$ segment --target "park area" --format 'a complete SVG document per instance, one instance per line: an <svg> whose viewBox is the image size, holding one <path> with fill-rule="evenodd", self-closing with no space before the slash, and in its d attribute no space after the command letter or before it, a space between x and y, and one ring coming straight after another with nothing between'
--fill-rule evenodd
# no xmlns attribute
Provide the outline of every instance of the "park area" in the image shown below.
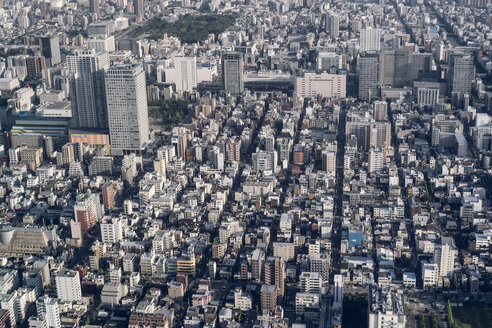
<svg viewBox="0 0 492 328"><path fill-rule="evenodd" d="M492 325L492 307L488 307L477 305L465 305L461 307L453 307L452 310L455 323L461 328L490 328Z"/></svg>

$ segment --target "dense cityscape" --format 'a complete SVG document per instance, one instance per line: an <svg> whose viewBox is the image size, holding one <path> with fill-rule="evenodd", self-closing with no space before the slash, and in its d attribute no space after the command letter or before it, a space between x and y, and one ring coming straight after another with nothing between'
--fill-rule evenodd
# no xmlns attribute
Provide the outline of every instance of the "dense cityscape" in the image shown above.
<svg viewBox="0 0 492 328"><path fill-rule="evenodd" d="M364 1L278 0L0 0L0 328L122 328L342 328L491 328L492 316L492 4L491 0L386 0Z"/></svg>

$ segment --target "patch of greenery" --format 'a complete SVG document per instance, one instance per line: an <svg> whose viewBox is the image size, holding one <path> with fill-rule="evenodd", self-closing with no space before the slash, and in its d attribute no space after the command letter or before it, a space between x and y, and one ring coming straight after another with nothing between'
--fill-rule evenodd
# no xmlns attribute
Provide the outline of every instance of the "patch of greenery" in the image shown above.
<svg viewBox="0 0 492 328"><path fill-rule="evenodd" d="M193 43L206 40L209 34L217 35L225 31L228 27L232 25L239 16L236 14L216 14L194 15L187 14L187 15L182 16L175 22L167 22L158 17L156 17L151 20L144 26L139 27L135 32L134 37L140 36L145 34L148 39L157 40L162 39L165 33L169 35L178 37L183 43Z"/></svg>
<svg viewBox="0 0 492 328"><path fill-rule="evenodd" d="M368 320L367 307L368 302L367 293L363 295L344 295L343 302L343 310L342 323L342 327L361 328L366 328L368 325L367 318Z"/></svg>
<svg viewBox="0 0 492 328"><path fill-rule="evenodd" d="M466 328L481 328L490 327L490 323L492 322L492 309L484 305L473 305L469 304L462 307L456 307L452 309L453 321L454 325L451 325L451 327Z"/></svg>
<svg viewBox="0 0 492 328"><path fill-rule="evenodd" d="M173 98L168 100L163 99L158 101L149 101L148 104L149 116L154 119L155 122L158 122L163 125L166 130L171 130L180 123L183 119L188 113L188 102L185 100Z"/></svg>

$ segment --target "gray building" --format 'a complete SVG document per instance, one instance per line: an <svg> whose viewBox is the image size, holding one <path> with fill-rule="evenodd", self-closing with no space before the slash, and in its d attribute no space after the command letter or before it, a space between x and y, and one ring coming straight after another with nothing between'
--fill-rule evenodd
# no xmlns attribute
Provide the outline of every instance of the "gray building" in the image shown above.
<svg viewBox="0 0 492 328"><path fill-rule="evenodd" d="M67 65L71 76L72 110L77 126L81 128L107 128L108 124L107 119L105 91L104 76L104 72L109 66L109 57L107 52L98 52L91 49L89 50L76 50L73 55L67 57Z"/></svg>
<svg viewBox="0 0 492 328"><path fill-rule="evenodd" d="M369 101L379 97L379 54L375 50L370 52L365 52L360 55L358 63L359 87L359 99Z"/></svg>
<svg viewBox="0 0 492 328"><path fill-rule="evenodd" d="M463 94L471 94L472 84L475 79L475 73L474 58L472 53L459 50L454 50L449 52L448 61L449 68L448 75L448 91L450 95L453 92L457 92Z"/></svg>
<svg viewBox="0 0 492 328"><path fill-rule="evenodd" d="M244 91L243 74L243 62L241 53L235 52L228 52L223 55L222 60L222 74L223 88L226 92L230 92L232 94L240 94Z"/></svg>

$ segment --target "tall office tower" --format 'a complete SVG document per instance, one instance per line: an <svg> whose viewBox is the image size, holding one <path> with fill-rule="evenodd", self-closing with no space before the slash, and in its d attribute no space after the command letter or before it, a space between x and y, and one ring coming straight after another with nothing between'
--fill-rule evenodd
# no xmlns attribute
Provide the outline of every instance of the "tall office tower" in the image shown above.
<svg viewBox="0 0 492 328"><path fill-rule="evenodd" d="M122 155L126 153L140 152L144 150L150 141L149 133L149 126L145 74L141 66L123 65L110 67L106 73L106 91L107 105L111 150L112 154Z"/></svg>
<svg viewBox="0 0 492 328"><path fill-rule="evenodd" d="M61 324L58 305L57 300L53 299L46 295L39 297L36 302L36 306L37 316L41 318L44 318L46 325L45 327L50 328L61 328Z"/></svg>
<svg viewBox="0 0 492 328"><path fill-rule="evenodd" d="M423 73L427 73L431 72L432 66L432 53L412 53L410 57L410 79L413 80L418 78Z"/></svg>
<svg viewBox="0 0 492 328"><path fill-rule="evenodd" d="M261 282L262 275L263 271L263 265L265 258L265 252L259 248L257 248L252 252L251 263L252 279L257 283Z"/></svg>
<svg viewBox="0 0 492 328"><path fill-rule="evenodd" d="M236 95L240 94L244 91L243 76L243 61L241 53L235 52L228 52L223 54L222 61L222 74L223 88L226 92L230 92L231 94Z"/></svg>
<svg viewBox="0 0 492 328"><path fill-rule="evenodd" d="M104 211L102 206L100 202L100 198L99 194L93 194L89 192L77 195L76 203L74 206L74 211L75 219L82 224L82 231L86 232L95 225L98 220L102 218Z"/></svg>
<svg viewBox="0 0 492 328"><path fill-rule="evenodd" d="M370 131L370 146L375 147L380 147L387 148L391 146L391 122L377 122L371 124Z"/></svg>
<svg viewBox="0 0 492 328"><path fill-rule="evenodd" d="M264 280L266 285L275 285L277 293L277 301L281 301L284 295L285 271L285 262L279 257L275 257L271 256L266 259L264 266L264 272L265 278Z"/></svg>
<svg viewBox="0 0 492 328"><path fill-rule="evenodd" d="M359 89L358 87L359 95L359 99L367 101L370 101L379 97L379 54L374 51L366 52L361 54L358 61Z"/></svg>
<svg viewBox="0 0 492 328"><path fill-rule="evenodd" d="M409 51L406 49L399 49L395 50L387 50L381 51L380 55L379 66L380 71L379 76L380 83L382 87L402 87L410 84L409 63Z"/></svg>
<svg viewBox="0 0 492 328"><path fill-rule="evenodd" d="M144 0L133 0L134 8L134 13L136 17L136 21L140 23L143 19L144 15Z"/></svg>
<svg viewBox="0 0 492 328"><path fill-rule="evenodd" d="M369 152L369 173L372 173L380 170L384 167L385 161L385 154L383 149L379 148L371 148Z"/></svg>
<svg viewBox="0 0 492 328"><path fill-rule="evenodd" d="M41 47L41 53L45 58L48 66L55 66L61 62L60 45L59 36L46 36L39 38L39 43Z"/></svg>
<svg viewBox="0 0 492 328"><path fill-rule="evenodd" d="M386 121L387 119L387 102L383 101L375 101L373 104L373 116L376 121Z"/></svg>
<svg viewBox="0 0 492 328"><path fill-rule="evenodd" d="M330 175L335 175L336 171L336 152L325 150L322 153L322 169Z"/></svg>
<svg viewBox="0 0 492 328"><path fill-rule="evenodd" d="M458 92L462 94L471 94L472 84L475 79L475 70L473 54L459 50L453 50L449 52L448 57L449 72L448 73L448 90L450 95L453 92Z"/></svg>
<svg viewBox="0 0 492 328"><path fill-rule="evenodd" d="M176 83L176 92L191 91L197 87L196 57L192 57L176 56L175 59Z"/></svg>
<svg viewBox="0 0 492 328"><path fill-rule="evenodd" d="M330 37L333 38L337 38L339 35L339 31L340 19L338 15L332 13L328 13L325 15L326 27L326 32L329 33Z"/></svg>
<svg viewBox="0 0 492 328"><path fill-rule="evenodd" d="M95 15L95 17L97 20L100 16L99 0L90 0L90 10L91 14Z"/></svg>
<svg viewBox="0 0 492 328"><path fill-rule="evenodd" d="M370 28L361 29L360 32L360 52L371 51L379 51L381 48L381 40L382 30L378 28L374 28L368 27Z"/></svg>
<svg viewBox="0 0 492 328"><path fill-rule="evenodd" d="M434 252L434 263L439 266L439 277L446 277L452 275L454 268L454 262L458 255L458 251L455 245L453 237L441 237L441 245L436 246Z"/></svg>
<svg viewBox="0 0 492 328"><path fill-rule="evenodd" d="M56 284L57 298L62 301L71 302L75 302L80 301L82 297L80 280L78 271L72 271L69 270L58 273L55 278Z"/></svg>
<svg viewBox="0 0 492 328"><path fill-rule="evenodd" d="M97 52L92 49L89 50L77 49L72 56L67 56L67 64L71 77L71 90L72 110L77 126L81 128L99 128L106 129L108 125L104 76L104 71L109 68L109 57L108 53L102 52Z"/></svg>

